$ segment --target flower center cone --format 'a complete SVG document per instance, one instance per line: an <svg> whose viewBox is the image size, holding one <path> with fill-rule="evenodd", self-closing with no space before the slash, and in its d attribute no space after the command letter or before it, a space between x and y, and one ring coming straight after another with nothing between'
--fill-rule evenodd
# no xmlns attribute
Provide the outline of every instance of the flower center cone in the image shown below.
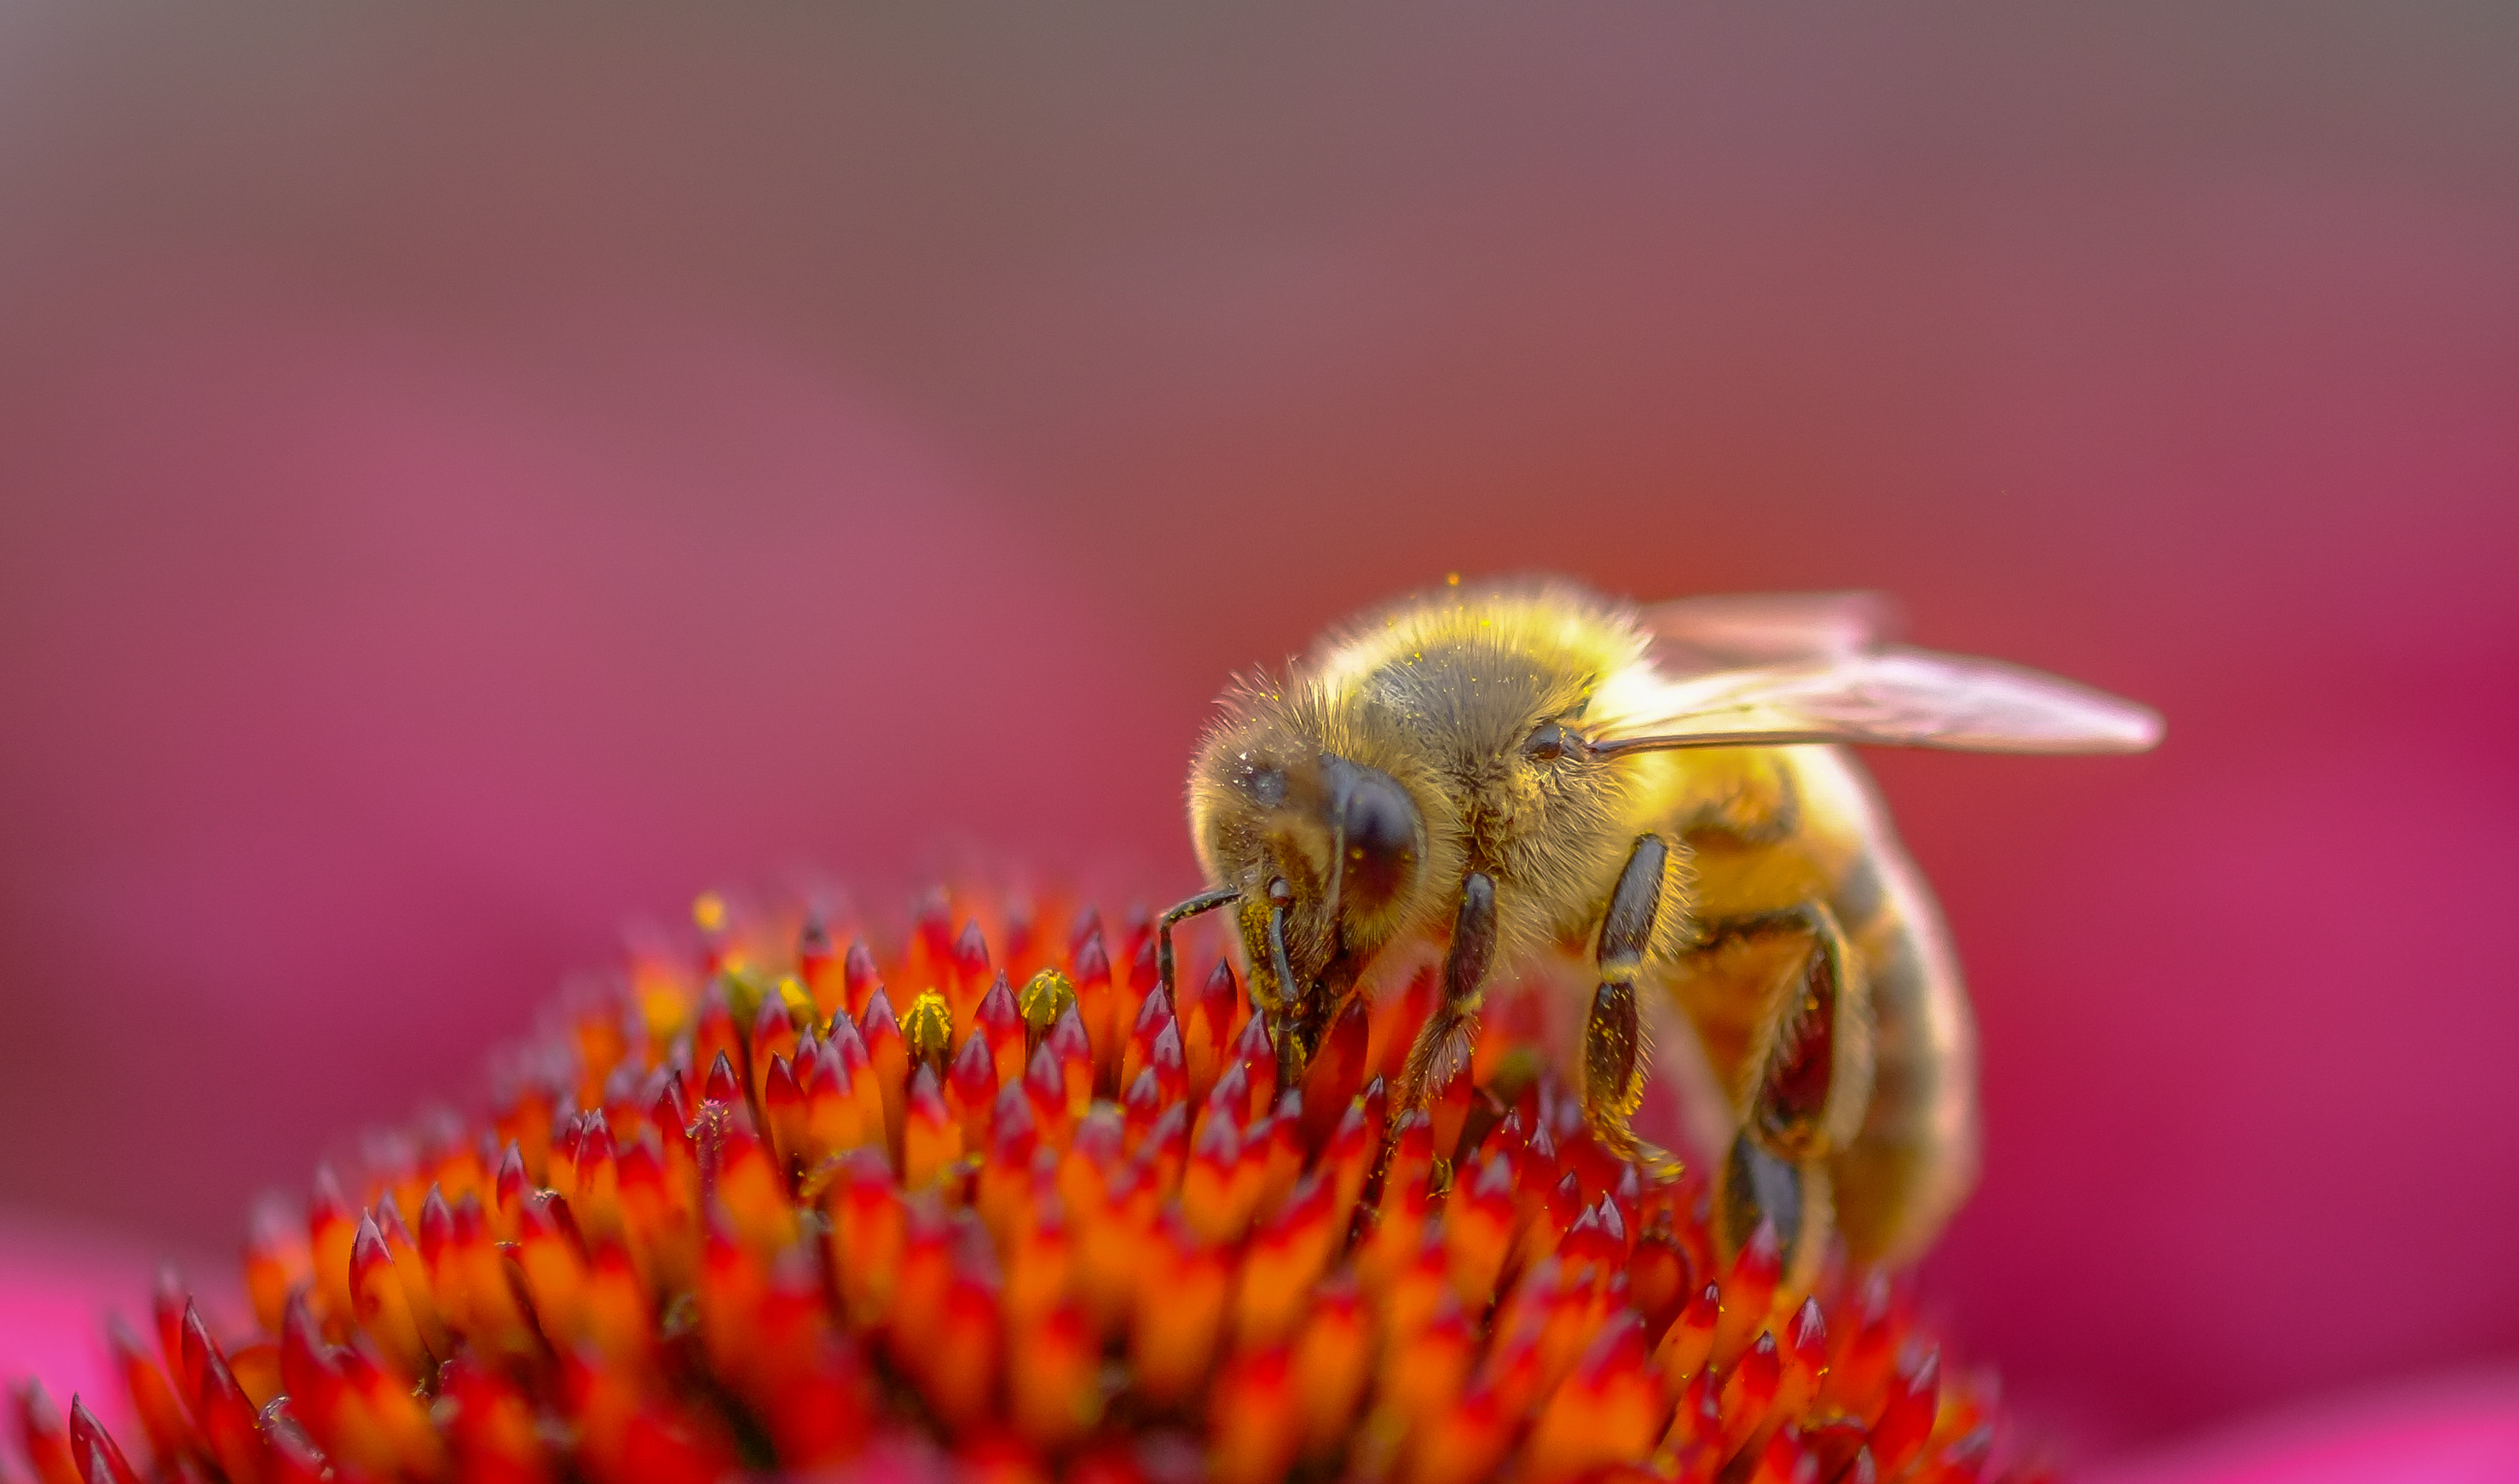
<svg viewBox="0 0 2519 1484"><path fill-rule="evenodd" d="M1251 1012L1231 965L1191 933L1175 996L1160 990L1151 921L936 895L891 946L789 910L744 913L703 895L689 950L635 953L611 988L578 995L521 1049L483 1111L377 1143L364 1169L319 1172L303 1209L265 1208L244 1253L254 1326L218 1333L169 1279L148 1333L110 1336L142 1437L117 1441L75 1397L66 1415L32 1382L14 1396L20 1442L40 1484L678 1481L817 1475L1253 1483L1293 1477L1441 1484L1650 1478L1769 1484L2024 1477L1986 1392L1947 1377L1900 1285L1831 1262L1809 1284L1788 1284L1771 1230L1725 1259L1709 1237L1702 1178L1615 1157L1595 1141L1523 1015L1491 1013L1469 1069L1415 1107L1393 1107L1400 1062L1433 998L1426 981L1348 1004L1297 1073Z"/></svg>

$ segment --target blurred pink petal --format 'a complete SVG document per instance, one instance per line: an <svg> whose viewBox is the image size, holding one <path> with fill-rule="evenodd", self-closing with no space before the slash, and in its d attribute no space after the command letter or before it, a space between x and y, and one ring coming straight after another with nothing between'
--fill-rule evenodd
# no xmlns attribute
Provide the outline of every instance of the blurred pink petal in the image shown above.
<svg viewBox="0 0 2519 1484"><path fill-rule="evenodd" d="M2332 1399L2240 1425L2181 1449L2103 1469L2089 1475L2089 1484L2474 1484L2519 1480L2519 1369L2447 1376L2413 1387L2394 1387Z"/></svg>
<svg viewBox="0 0 2519 1484"><path fill-rule="evenodd" d="M111 1427L124 1412L123 1388L110 1370L105 1344L104 1316L116 1311L136 1322L146 1317L155 1266L140 1249L94 1231L0 1215L0 1382L12 1385L28 1375L38 1379L65 1410L71 1394L82 1395Z"/></svg>

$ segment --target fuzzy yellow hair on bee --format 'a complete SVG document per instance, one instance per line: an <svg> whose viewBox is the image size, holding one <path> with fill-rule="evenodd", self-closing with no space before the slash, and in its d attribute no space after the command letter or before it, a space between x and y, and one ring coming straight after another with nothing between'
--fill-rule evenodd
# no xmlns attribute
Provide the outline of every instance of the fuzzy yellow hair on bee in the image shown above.
<svg viewBox="0 0 2519 1484"><path fill-rule="evenodd" d="M1866 593L1700 597L1640 608L1544 579L1441 585L1339 624L1280 676L1251 675L1229 688L1189 772L1189 825L1210 887L1164 915L1161 958L1170 983L1171 923L1230 906L1253 991L1291 1083L1344 1001L1384 954L1440 955L1439 1003L1410 1050L1397 1097L1414 1102L1467 1069L1485 984L1504 977L1546 983L1581 1007L1576 1084L1593 1135L1615 1153L1639 1152L1628 1124L1644 1087L1648 1019L1675 1019L1689 1033L1664 1061L1685 1078L1698 1137L1719 1156L1717 1235L1734 1248L1765 1222L1806 1272L1835 1233L1859 1261L1902 1260L1930 1241L1973 1182L1977 1142L1973 1026L1939 914L1848 744L2025 752L2126 752L2153 745L2160 721L2143 708L2026 670L1885 643L1887 604Z"/></svg>

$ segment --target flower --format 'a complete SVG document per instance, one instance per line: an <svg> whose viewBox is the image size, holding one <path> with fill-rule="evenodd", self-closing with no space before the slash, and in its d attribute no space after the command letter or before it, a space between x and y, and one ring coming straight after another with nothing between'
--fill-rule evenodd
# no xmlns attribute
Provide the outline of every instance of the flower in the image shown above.
<svg viewBox="0 0 2519 1484"><path fill-rule="evenodd" d="M141 1438L115 1439L77 1398L64 1414L31 1382L14 1396L19 1436L42 1484L221 1478L235 1484L454 1479L613 1484L843 1472L1256 1484L1293 1474L1435 1484L1582 1479L1959 1481L2018 1474L1988 1392L1950 1374L1887 1276L1832 1270L1807 1293L1789 1288L1771 1231L1726 1261L1709 1241L1704 1185L1607 1154L1538 1055L1538 1007L1509 986L1493 995L1475 1062L1417 1108L1394 1107L1390 1081L1432 998L1431 975L1344 1011L1299 1076L1287 1075L1226 961L1189 929L1191 974L1169 1000L1157 984L1156 931L1141 909L1113 936L1089 906L1061 934L1049 903L936 894L887 957L798 908L746 912L704 895L689 951L637 951L610 986L576 994L508 1059L485 1112L371 1144L356 1173L319 1172L304 1206L261 1213L243 1258L253 1327L218 1330L171 1278L159 1288L151 1332L110 1337Z"/></svg>

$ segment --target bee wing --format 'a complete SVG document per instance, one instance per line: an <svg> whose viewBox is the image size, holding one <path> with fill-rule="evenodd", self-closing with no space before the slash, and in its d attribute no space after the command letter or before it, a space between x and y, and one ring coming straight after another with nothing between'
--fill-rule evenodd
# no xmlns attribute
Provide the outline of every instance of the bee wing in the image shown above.
<svg viewBox="0 0 2519 1484"><path fill-rule="evenodd" d="M2162 719L2145 707L2043 674L1988 660L1892 646L1818 659L1693 675L1670 680L1594 743L1606 754L1692 747L1834 742L2014 753L2121 753L2147 750L2161 737Z"/></svg>
<svg viewBox="0 0 2519 1484"><path fill-rule="evenodd" d="M1672 671L1687 672L1842 655L1875 648L1896 631L1898 614L1893 599L1872 590L1804 593L1727 594L1683 598L1646 607L1637 615L1639 624L1652 637L1655 656Z"/></svg>

